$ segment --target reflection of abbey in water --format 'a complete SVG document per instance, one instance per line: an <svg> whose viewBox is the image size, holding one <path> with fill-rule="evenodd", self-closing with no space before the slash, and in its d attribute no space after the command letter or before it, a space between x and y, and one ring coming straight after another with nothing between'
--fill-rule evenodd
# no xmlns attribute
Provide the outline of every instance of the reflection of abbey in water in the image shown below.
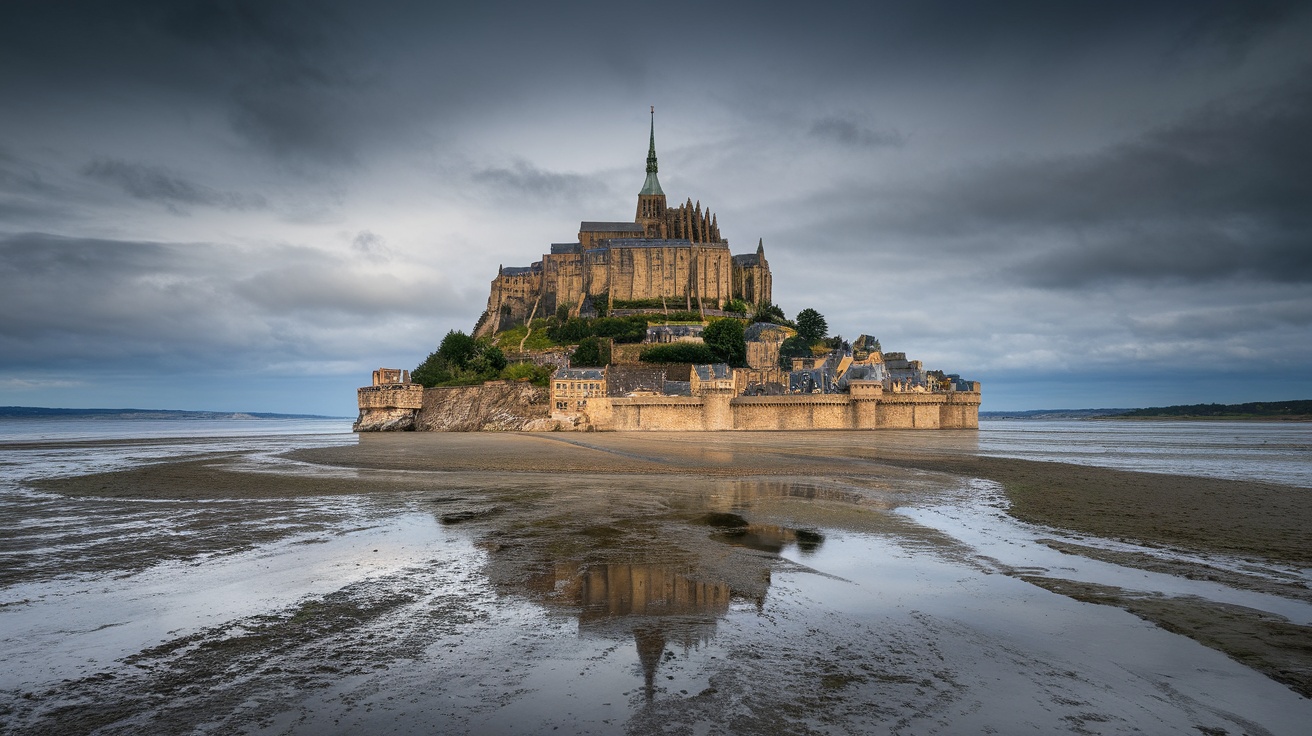
<svg viewBox="0 0 1312 736"><path fill-rule="evenodd" d="M756 584L752 590L733 590L727 582L698 579L677 566L655 563L640 564L616 563L586 566L557 565L550 586L557 603L577 605L580 635L618 640L633 635L643 673L645 695L650 699L656 691L656 675L668 645L688 649L707 643L715 634L718 619L727 614L733 598L762 607L770 581L770 564L763 559ZM715 531L712 537L731 545L777 553L792 543L805 551L812 551L824 541L819 533L763 524L750 524L733 513L711 513L702 520ZM546 590L545 579L536 586Z"/></svg>
<svg viewBox="0 0 1312 736"><path fill-rule="evenodd" d="M643 674L645 695L650 700L656 692L656 675L668 645L689 649L709 641L714 635L719 617L727 614L733 593L727 583L695 580L672 566L659 564L604 564L568 573L558 590L566 600L575 601L579 607L579 633L584 636L617 639L633 636ZM769 584L767 567L764 584L754 599L758 606L764 603L764 590Z"/></svg>

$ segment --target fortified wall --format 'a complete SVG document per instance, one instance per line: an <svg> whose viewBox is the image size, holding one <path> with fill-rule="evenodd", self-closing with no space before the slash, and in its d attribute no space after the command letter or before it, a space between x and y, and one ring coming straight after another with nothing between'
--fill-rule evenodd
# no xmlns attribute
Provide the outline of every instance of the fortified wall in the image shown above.
<svg viewBox="0 0 1312 736"><path fill-rule="evenodd" d="M879 429L978 429L979 383L973 383L971 391L925 392L886 392L878 383L867 386L854 383L851 393L765 396L739 396L731 389L707 389L694 396L648 396L590 398L584 412L591 427L597 430L634 431L808 430L813 429L848 430Z"/></svg>
<svg viewBox="0 0 1312 736"><path fill-rule="evenodd" d="M847 394L739 396L731 383L715 381L700 386L693 396L588 396L585 407L565 413L553 412L548 390L523 383L493 382L479 386L427 388L412 383L359 388L360 416L354 426L355 431L549 431L572 430L619 431L727 431L776 430L977 429L981 392L977 381L966 391L922 392L885 391L878 383L853 382Z"/></svg>

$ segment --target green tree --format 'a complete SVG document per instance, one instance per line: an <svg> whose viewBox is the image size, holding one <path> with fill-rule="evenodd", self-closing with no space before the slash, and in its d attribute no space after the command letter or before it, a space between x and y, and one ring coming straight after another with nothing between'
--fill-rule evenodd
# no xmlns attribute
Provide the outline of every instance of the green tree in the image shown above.
<svg viewBox="0 0 1312 736"><path fill-rule="evenodd" d="M470 357L465 366L470 372L481 375L496 375L506 367L507 361L502 350L487 338L476 340L474 355Z"/></svg>
<svg viewBox="0 0 1312 736"><path fill-rule="evenodd" d="M610 361L611 355L608 341L595 337L587 337L582 340L571 356L570 364L575 367L598 367L607 365Z"/></svg>
<svg viewBox="0 0 1312 736"><path fill-rule="evenodd" d="M411 372L411 380L426 387L433 387L450 379L451 373L436 351L434 351Z"/></svg>
<svg viewBox="0 0 1312 736"><path fill-rule="evenodd" d="M798 336L806 340L811 344L827 338L827 323L824 317L815 309L808 308L799 311L796 320Z"/></svg>
<svg viewBox="0 0 1312 736"><path fill-rule="evenodd" d="M576 343L593 334L591 322L587 319L575 317L568 320L562 324L548 328L548 337L559 344L567 344Z"/></svg>
<svg viewBox="0 0 1312 736"><path fill-rule="evenodd" d="M723 318L712 322L705 329L702 335L704 343L715 353L719 360L735 367L746 367L746 347L743 324L736 318Z"/></svg>
<svg viewBox="0 0 1312 736"><path fill-rule="evenodd" d="M460 331L451 329L443 339L437 352L439 358L453 368L464 369L469 361L477 353L477 347L475 339Z"/></svg>
<svg viewBox="0 0 1312 736"><path fill-rule="evenodd" d="M506 357L490 338L476 340L462 332L451 330L443 339L437 350L432 353L410 373L412 380L427 387L442 385L461 385L477 383L494 378L506 367Z"/></svg>
<svg viewBox="0 0 1312 736"><path fill-rule="evenodd" d="M768 322L776 324L786 324L787 320L785 315L781 308L768 301L764 301L757 306L752 318L752 322Z"/></svg>
<svg viewBox="0 0 1312 736"><path fill-rule="evenodd" d="M780 358L780 364L782 368L787 369L791 368L791 358L798 357L812 357L812 352L810 347L811 342L805 339L800 335L796 335L788 338L781 343L779 352Z"/></svg>

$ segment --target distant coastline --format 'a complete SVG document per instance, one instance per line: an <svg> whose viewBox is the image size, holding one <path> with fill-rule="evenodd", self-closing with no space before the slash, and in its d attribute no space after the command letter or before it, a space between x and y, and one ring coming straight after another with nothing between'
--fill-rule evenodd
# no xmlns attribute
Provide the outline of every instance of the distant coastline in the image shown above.
<svg viewBox="0 0 1312 736"><path fill-rule="evenodd" d="M208 419L221 420L244 419L347 419L351 417L342 417L306 414L290 414L263 412L233 412L115 408L66 408L3 406L0 410L0 418L73 418L92 419L96 418L109 419Z"/></svg>
<svg viewBox="0 0 1312 736"><path fill-rule="evenodd" d="M1130 409L1068 409L1034 410L1010 412L1002 411L980 411L980 419L1048 420L1063 419L1114 419L1137 420L1141 419L1259 421L1312 421L1312 400L1292 400L1272 402L1253 402L1238 404L1200 404Z"/></svg>

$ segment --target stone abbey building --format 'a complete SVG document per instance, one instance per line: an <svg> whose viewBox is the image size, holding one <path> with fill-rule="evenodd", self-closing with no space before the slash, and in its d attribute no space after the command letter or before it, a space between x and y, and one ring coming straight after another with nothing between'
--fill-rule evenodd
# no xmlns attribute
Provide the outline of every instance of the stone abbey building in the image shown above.
<svg viewBox="0 0 1312 736"><path fill-rule="evenodd" d="M475 336L489 335L567 306L572 315L587 314L599 299L609 309L623 303L641 301L675 310L720 310L731 298L754 304L772 300L772 279L762 242L752 254L731 255L728 242L721 236L716 215L691 199L671 208L658 180L653 111L645 182L639 194L633 222L582 221L576 242L551 244L549 253L527 267L502 267L492 282L487 307L475 331Z"/></svg>
<svg viewBox="0 0 1312 736"><path fill-rule="evenodd" d="M781 348L793 329L758 322L745 328L746 366L640 364L642 344L616 346L606 367L571 367L564 352L517 356L559 366L547 389L523 381L495 380L478 385L423 388L400 369L375 370L372 385L359 388L356 431L548 431L561 430L652 431L927 429L976 429L981 398L981 384L932 370L900 353L884 353L877 339L864 335L851 345L830 346L825 354L790 358L791 369L780 359ZM492 283L487 306L475 329L475 336L488 336L564 309L573 316L591 316L603 309L701 313L700 324L649 325L644 343L701 342L702 327L724 313L727 301L740 300L750 306L772 301L772 274L759 241L755 253L732 255L714 214L690 200L671 209L657 177L653 110L646 174L632 222L581 222L577 242L552 244L541 260L526 267L502 268Z"/></svg>

